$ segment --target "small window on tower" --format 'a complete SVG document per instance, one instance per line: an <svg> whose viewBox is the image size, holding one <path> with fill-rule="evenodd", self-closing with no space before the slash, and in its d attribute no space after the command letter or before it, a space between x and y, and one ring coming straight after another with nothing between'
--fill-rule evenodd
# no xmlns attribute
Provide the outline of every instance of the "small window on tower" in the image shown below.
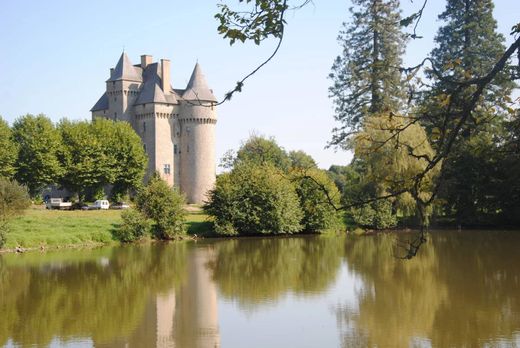
<svg viewBox="0 0 520 348"><path fill-rule="evenodd" d="M164 174L169 175L170 173L170 164L164 164Z"/></svg>
<svg viewBox="0 0 520 348"><path fill-rule="evenodd" d="M178 148L177 144L174 144L174 154L178 154Z"/></svg>
<svg viewBox="0 0 520 348"><path fill-rule="evenodd" d="M114 102L118 101L117 100L117 97L114 97Z"/></svg>
<svg viewBox="0 0 520 348"><path fill-rule="evenodd" d="M114 113L114 119L117 120L117 113Z"/></svg>
<svg viewBox="0 0 520 348"><path fill-rule="evenodd" d="M146 132L146 122L143 122L143 132Z"/></svg>
<svg viewBox="0 0 520 348"><path fill-rule="evenodd" d="M143 144L143 148L146 153L146 144Z"/></svg>

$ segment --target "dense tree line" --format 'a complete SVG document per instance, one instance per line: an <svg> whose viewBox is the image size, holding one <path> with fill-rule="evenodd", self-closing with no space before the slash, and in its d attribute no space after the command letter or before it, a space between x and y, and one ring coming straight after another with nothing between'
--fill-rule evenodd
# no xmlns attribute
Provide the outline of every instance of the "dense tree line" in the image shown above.
<svg viewBox="0 0 520 348"><path fill-rule="evenodd" d="M218 176L215 189L211 191L204 209L210 215L214 218L215 233L226 235L248 235L308 232L318 232L341 228L341 216L329 202L322 187L331 195L334 202L339 203L340 195L333 182L323 170L318 169L313 158L302 151L292 151L288 153L276 143L275 139L253 136L240 147L236 154L228 152L222 164L231 170Z"/></svg>
<svg viewBox="0 0 520 348"><path fill-rule="evenodd" d="M147 163L147 158L140 139L128 123L99 119L92 122L62 120L56 125L49 118L41 114L36 116L28 114L15 120L11 128L0 117L0 145L3 150L0 154L0 177L16 181L27 187L30 195L33 199L41 196L42 191L50 185L66 189L79 200L99 198L105 195L104 188L111 187L111 198L118 200L130 191L138 188L143 180Z"/></svg>
<svg viewBox="0 0 520 348"><path fill-rule="evenodd" d="M435 48L415 67L403 66L401 57L407 40L420 38L421 18L428 15L427 0L420 3L417 12L402 18L397 0L353 0L350 16L339 36L342 52L334 61L331 74L332 84L329 91L334 103L338 125L334 130L330 145L354 150L354 161L346 168L332 167L330 173L336 182L341 184L344 202L337 208L345 210L355 223L374 228L392 227L399 223L427 225L431 221L461 225L504 224L519 224L520 189L517 178L520 174L518 163L519 116L518 105L511 97L520 68L511 64L520 50L520 23L512 28L513 43L508 47L504 47L504 37L496 32L496 22L492 16L493 4L492 0L447 0L445 11L439 17L441 23L435 41ZM267 38L274 38L282 44L287 12L309 4L304 0L252 0L244 2L250 6L236 11L224 4L217 16L220 34L231 43L249 41L259 44ZM241 92L243 79L232 92ZM418 136L423 142L411 141Z"/></svg>
<svg viewBox="0 0 520 348"><path fill-rule="evenodd" d="M417 214L426 225L432 217L435 223L470 226L520 223L518 213L518 184L509 178L520 176L510 166L518 157L511 149L511 139L516 139L518 131L510 124L519 116L512 108L511 94L515 84L511 77L511 67L505 66L486 86L477 100L467 123L459 123L477 89L469 82L477 80L491 71L505 50L504 37L496 32L496 22L492 16L493 4L491 0L448 0L445 11L438 16L442 23L435 38L435 47L430 54L432 65L426 72L426 82L411 74L402 74L400 56L403 52L403 31L399 24L403 22L399 16L399 4L395 1L371 0L353 2L352 21L347 23L339 38L344 51L334 62L331 75L333 82L330 92L336 106L336 119L342 124L335 132L331 143L354 150L354 162L344 171L344 201L346 206L376 198L385 198L351 208L348 213L356 223L369 227L381 228L397 226L398 221L409 225L417 222ZM434 159L445 150L449 150L440 163L432 166ZM331 169L336 177L340 175L335 167ZM411 94L408 100L403 98L407 91ZM381 100L381 93L391 99ZM381 66L389 70L383 75Z"/></svg>

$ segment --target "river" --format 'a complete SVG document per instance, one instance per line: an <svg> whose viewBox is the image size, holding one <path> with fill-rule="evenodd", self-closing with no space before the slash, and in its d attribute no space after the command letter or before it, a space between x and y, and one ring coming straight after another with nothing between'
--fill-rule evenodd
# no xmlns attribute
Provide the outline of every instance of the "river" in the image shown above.
<svg viewBox="0 0 520 348"><path fill-rule="evenodd" d="M175 347L179 348L330 347L520 347L520 231L432 231L416 258L405 262L395 257L403 252L397 242L411 238L413 234L383 234L360 237L332 236L310 236L279 238L250 238L137 245L89 250L71 250L45 253L5 254L0 256L0 347Z"/></svg>

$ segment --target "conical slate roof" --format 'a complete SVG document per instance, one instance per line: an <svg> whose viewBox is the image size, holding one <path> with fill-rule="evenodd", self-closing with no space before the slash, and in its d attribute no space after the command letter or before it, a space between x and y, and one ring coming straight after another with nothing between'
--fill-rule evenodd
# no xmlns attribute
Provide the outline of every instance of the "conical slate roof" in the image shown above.
<svg viewBox="0 0 520 348"><path fill-rule="evenodd" d="M123 52L115 68L114 69L112 74L108 81L127 80L133 81L137 81L142 82L142 76L132 64L125 52Z"/></svg>
<svg viewBox="0 0 520 348"><path fill-rule="evenodd" d="M187 87L185 91L182 95L183 99L191 101L195 100L202 101L207 101L218 102L212 91L208 86L204 75L198 63L196 64Z"/></svg>

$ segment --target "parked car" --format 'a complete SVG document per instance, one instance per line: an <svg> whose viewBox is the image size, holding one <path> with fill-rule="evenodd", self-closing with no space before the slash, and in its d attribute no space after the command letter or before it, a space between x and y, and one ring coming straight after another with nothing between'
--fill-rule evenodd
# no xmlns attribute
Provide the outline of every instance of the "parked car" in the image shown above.
<svg viewBox="0 0 520 348"><path fill-rule="evenodd" d="M127 204L128 203L123 202L119 202L115 204L110 206L111 209L127 209L131 207Z"/></svg>
<svg viewBox="0 0 520 348"><path fill-rule="evenodd" d="M109 209L110 205L108 201L109 200L96 200L93 205L87 205L82 207L82 210L105 210Z"/></svg>
<svg viewBox="0 0 520 348"><path fill-rule="evenodd" d="M62 198L49 198L46 204L46 208L49 209L61 209L59 210L71 209L72 205L72 203L70 202L64 202Z"/></svg>

